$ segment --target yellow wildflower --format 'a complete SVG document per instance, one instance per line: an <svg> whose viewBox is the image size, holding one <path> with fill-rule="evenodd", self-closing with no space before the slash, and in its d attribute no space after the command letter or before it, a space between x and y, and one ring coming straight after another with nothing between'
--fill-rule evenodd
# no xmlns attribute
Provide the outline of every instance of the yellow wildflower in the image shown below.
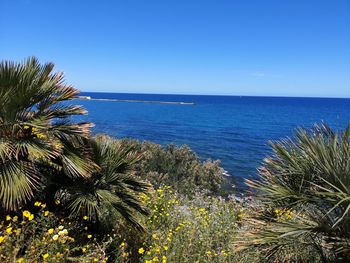
<svg viewBox="0 0 350 263"><path fill-rule="evenodd" d="M45 211L44 214L45 217L49 215L49 211Z"/></svg>
<svg viewBox="0 0 350 263"><path fill-rule="evenodd" d="M43 133L36 133L37 138L41 139L45 139L48 137Z"/></svg>
<svg viewBox="0 0 350 263"><path fill-rule="evenodd" d="M12 227L8 227L6 230L7 233L11 233L13 228Z"/></svg>
<svg viewBox="0 0 350 263"><path fill-rule="evenodd" d="M164 256L162 258L162 263L166 263L167 262L167 258L168 257Z"/></svg>
<svg viewBox="0 0 350 263"><path fill-rule="evenodd" d="M159 260L157 256L155 257L154 257L152 261L154 262L158 262Z"/></svg>
<svg viewBox="0 0 350 263"><path fill-rule="evenodd" d="M54 241L58 240L59 236L57 234L52 237L52 238Z"/></svg>
<svg viewBox="0 0 350 263"><path fill-rule="evenodd" d="M34 206L38 207L41 206L41 202L40 201L36 201L34 204Z"/></svg>
<svg viewBox="0 0 350 263"><path fill-rule="evenodd" d="M60 204L60 200L56 199L55 202L56 205L59 205Z"/></svg>
<svg viewBox="0 0 350 263"><path fill-rule="evenodd" d="M64 226L61 225L57 228L60 230L64 229Z"/></svg>
<svg viewBox="0 0 350 263"><path fill-rule="evenodd" d="M17 222L18 218L18 216L14 216L12 220L14 221L12 222Z"/></svg>
<svg viewBox="0 0 350 263"><path fill-rule="evenodd" d="M11 216L9 215L6 216L6 221L7 221L11 220Z"/></svg>
<svg viewBox="0 0 350 263"><path fill-rule="evenodd" d="M26 210L22 212L22 215L27 218L32 214L27 210Z"/></svg>
<svg viewBox="0 0 350 263"><path fill-rule="evenodd" d="M83 253L86 252L86 248L82 248L82 251Z"/></svg>
<svg viewBox="0 0 350 263"><path fill-rule="evenodd" d="M19 263L23 263L24 262L24 258L18 258L16 262Z"/></svg>
<svg viewBox="0 0 350 263"><path fill-rule="evenodd" d="M43 255L42 256L42 257L45 261L49 256L49 254L47 253Z"/></svg>
<svg viewBox="0 0 350 263"><path fill-rule="evenodd" d="M52 234L54 232L54 228L53 230L52 228L48 230L48 234Z"/></svg>
<svg viewBox="0 0 350 263"><path fill-rule="evenodd" d="M34 217L33 213L32 215L28 210L26 210L22 212L23 216L24 217L28 218L29 221L31 221Z"/></svg>
<svg viewBox="0 0 350 263"><path fill-rule="evenodd" d="M163 247L166 252L168 250L168 246L165 246Z"/></svg>
<svg viewBox="0 0 350 263"><path fill-rule="evenodd" d="M122 242L120 246L121 247L125 247L125 242Z"/></svg>
<svg viewBox="0 0 350 263"><path fill-rule="evenodd" d="M55 146L55 148L59 150L63 148L63 144L59 143L57 143L53 146Z"/></svg>
<svg viewBox="0 0 350 263"><path fill-rule="evenodd" d="M0 236L0 245L4 240L5 238L2 236Z"/></svg>
<svg viewBox="0 0 350 263"><path fill-rule="evenodd" d="M84 216L83 218L84 220L88 220L89 219L88 216Z"/></svg>
<svg viewBox="0 0 350 263"><path fill-rule="evenodd" d="M90 234L86 236L88 237L86 238L91 239L92 237L92 235Z"/></svg>
<svg viewBox="0 0 350 263"><path fill-rule="evenodd" d="M139 248L138 252L139 254L143 254L145 251L143 247L142 247L140 248Z"/></svg>

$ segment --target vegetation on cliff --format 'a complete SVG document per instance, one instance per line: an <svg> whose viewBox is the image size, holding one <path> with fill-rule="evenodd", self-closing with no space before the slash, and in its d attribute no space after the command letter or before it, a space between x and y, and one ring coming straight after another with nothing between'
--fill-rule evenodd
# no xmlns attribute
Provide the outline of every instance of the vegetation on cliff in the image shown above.
<svg viewBox="0 0 350 263"><path fill-rule="evenodd" d="M140 142L132 140L118 140L105 135L90 135L90 123L74 122L73 116L87 113L81 106L72 105L69 101L77 96L78 90L65 84L62 73L53 73L53 63L42 65L33 57L21 63L5 61L0 63L0 177L0 262L236 262L348 262L350 258L350 127L341 132L334 132L325 125L317 126L311 131L300 129L294 138L272 143L273 155L265 159L259 171L260 180L246 182L250 189L249 197L222 196L223 171L218 161L203 161L187 146L178 147L171 145L164 147L148 142Z"/></svg>

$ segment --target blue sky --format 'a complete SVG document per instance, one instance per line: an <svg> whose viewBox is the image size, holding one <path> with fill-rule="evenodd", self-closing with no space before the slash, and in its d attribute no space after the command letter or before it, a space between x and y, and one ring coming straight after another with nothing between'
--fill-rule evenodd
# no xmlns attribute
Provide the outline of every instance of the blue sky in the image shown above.
<svg viewBox="0 0 350 263"><path fill-rule="evenodd" d="M65 72L67 81L83 91L98 91L152 93L289 96L350 97L350 0L241 0L114 0L85 1L71 0L50 1L38 0L0 0L0 59L21 60L31 55L37 56L42 62L51 61L56 63L57 69Z"/></svg>

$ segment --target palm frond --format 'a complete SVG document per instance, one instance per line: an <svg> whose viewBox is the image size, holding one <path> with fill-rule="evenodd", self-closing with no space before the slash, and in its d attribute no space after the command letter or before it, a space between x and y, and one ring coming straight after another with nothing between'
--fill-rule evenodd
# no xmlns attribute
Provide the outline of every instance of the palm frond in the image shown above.
<svg viewBox="0 0 350 263"><path fill-rule="evenodd" d="M343 132L334 132L327 125L323 124L309 131L302 129L297 130L295 138L272 143L273 155L265 160L263 166L259 171L261 180L247 180L247 184L258 191L257 196L261 202L261 212L252 216L260 224L251 224L252 230L247 233L252 239L253 244L269 251L267 255L284 247L286 242L291 242L293 249L289 254L295 261L300 256L299 252L306 248L311 249L308 253L317 254L321 261L343 260L350 257L350 175L350 132L349 125ZM280 211L294 211L294 216L286 221L280 220L273 209ZM308 257L306 252L304 260Z"/></svg>
<svg viewBox="0 0 350 263"><path fill-rule="evenodd" d="M72 216L87 216L100 222L120 216L140 230L143 229L138 219L140 214L147 214L147 211L140 198L140 193L146 193L151 186L132 175L132 171L133 165L140 159L140 155L134 151L129 147L123 148L119 142L107 136L98 136L90 140L91 160L99 166L91 176L87 178L72 178L69 186L65 186L62 194ZM116 222L111 222L113 227ZM107 218L101 218L103 216Z"/></svg>
<svg viewBox="0 0 350 263"><path fill-rule="evenodd" d="M80 106L68 105L66 101L74 98L78 93L77 89L64 84L64 73L53 73L54 66L52 63L40 64L36 58L32 57L21 63L6 61L0 62L0 164L2 168L2 174L0 174L0 185L6 187L1 190L0 201L6 209L15 209L29 200L37 189L37 184L43 180L43 175L40 171L43 165L46 170L50 163L53 169L57 170L61 164L61 170L72 176L88 176L94 166L89 164L89 160L83 161L83 157L75 151L69 152L63 148L71 142L76 148L81 148L81 141L89 135L90 123L72 123L70 116L83 114L87 112Z"/></svg>

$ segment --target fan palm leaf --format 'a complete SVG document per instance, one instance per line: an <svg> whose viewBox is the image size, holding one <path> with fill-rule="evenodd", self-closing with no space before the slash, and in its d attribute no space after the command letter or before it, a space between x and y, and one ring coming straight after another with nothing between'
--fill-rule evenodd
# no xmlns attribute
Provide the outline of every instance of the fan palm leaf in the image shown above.
<svg viewBox="0 0 350 263"><path fill-rule="evenodd" d="M69 105L65 101L72 99L77 95L78 91L72 87L64 84L63 73L53 73L54 64L50 63L41 65L36 58L30 58L22 63L7 61L0 62L0 161L1 168L0 177L0 203L4 209L15 209L27 202L41 186L43 175L40 167L56 163L55 168L61 167L66 170L67 174L73 176L87 176L92 167L81 161L83 157L76 151L68 151L64 149L67 145L73 148L79 148L82 138L88 137L89 123L74 123L69 121L69 117L73 115L80 115L86 112L82 107Z"/></svg>
<svg viewBox="0 0 350 263"><path fill-rule="evenodd" d="M323 262L348 262L350 258L350 126L341 132L334 132L326 125L319 125L310 131L299 129L294 139L290 139L272 143L274 155L266 159L263 166L260 170L260 181L247 180L247 184L257 191L261 203L256 212L250 215L250 229L243 237L247 237L246 241L241 240L240 244L252 245L266 251L265 256L273 262L280 260L284 262L315 262L316 258ZM288 249L288 255L283 255Z"/></svg>
<svg viewBox="0 0 350 263"><path fill-rule="evenodd" d="M132 146L124 146L119 142L107 136L98 136L89 140L89 144L92 153L90 158L100 167L88 178L76 178L68 180L64 186L60 194L62 199L66 204L72 216L87 216L91 219L99 222L108 221L108 218L115 218L119 215L141 230L142 226L139 222L138 215L148 213L140 198L140 194L145 193L149 190L150 185L133 176L133 165L140 160L141 155L133 150ZM111 228L115 222L111 222Z"/></svg>

